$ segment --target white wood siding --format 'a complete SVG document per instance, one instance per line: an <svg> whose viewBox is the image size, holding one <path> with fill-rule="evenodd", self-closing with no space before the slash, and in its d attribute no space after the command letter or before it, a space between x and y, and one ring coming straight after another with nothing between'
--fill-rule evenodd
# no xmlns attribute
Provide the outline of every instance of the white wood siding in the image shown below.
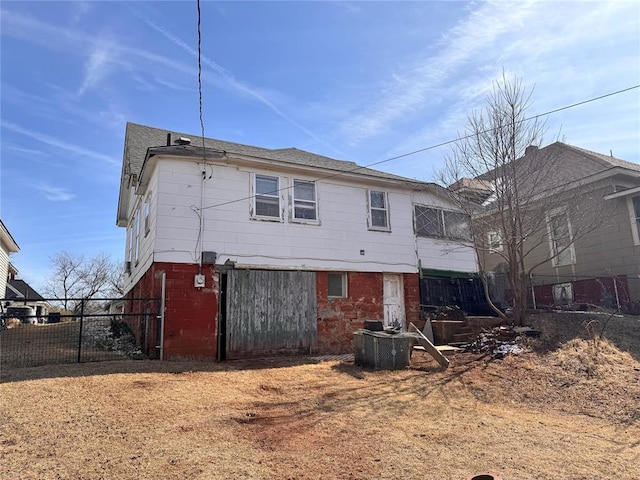
<svg viewBox="0 0 640 480"><path fill-rule="evenodd" d="M426 193L418 193L402 187L385 188L380 183L358 184L340 177L317 181L318 223L307 224L291 221L292 192L285 187L292 185L293 179L314 180L324 174L296 174L264 167L252 169L230 165L207 166L204 194L204 221L203 248L197 245L199 234L199 211L201 202L202 168L197 163L181 159L159 158L146 192L151 192L149 234L140 236L140 251L138 265L133 267L129 287L136 282L153 262L198 263L200 250L218 252L218 264L230 260L240 267L406 273L417 273L419 257L423 267L463 271L477 271L475 257L471 248L447 243L436 239L415 238L413 222L413 203L446 207L448 202ZM281 180L281 206L285 209L282 222L251 219L251 190L252 174L278 176ZM370 230L367 225L368 209L367 189L386 191L388 200L390 232ZM144 207L144 196L131 198L129 218Z"/></svg>
<svg viewBox="0 0 640 480"><path fill-rule="evenodd" d="M0 299L5 297L7 278L8 274L9 258L8 253L5 247L4 242L0 246Z"/></svg>
<svg viewBox="0 0 640 480"><path fill-rule="evenodd" d="M217 251L219 263L230 259L240 265L263 267L402 272L417 272L417 266L412 219L411 194L398 189L387 189L389 197L391 232L370 231L367 227L367 185L358 186L333 179L317 182L317 193L319 225L311 225L289 222L290 194L288 190L281 191L281 201L286 211L283 222L252 220L250 216L250 202L251 172L274 175L273 171L240 169L232 166L218 166L213 168L213 177L205 182L205 217L204 250ZM201 175L199 167L195 163L164 160L158 164L158 195L155 261L194 263L199 224L198 217L191 207L199 208ZM313 180L314 177L274 172L288 182L293 178Z"/></svg>
<svg viewBox="0 0 640 480"><path fill-rule="evenodd" d="M136 263L133 252L132 257L131 274L126 277L127 278L125 289L127 291L135 285L152 264L154 260L154 252L156 223L157 201L157 170L151 177L146 193L142 196L134 194L132 188L128 216L130 226L133 215L142 214L140 225L141 229L139 243L138 261ZM145 235L144 216L144 205L147 195L151 195L149 218L149 232ZM127 246L125 246L125 251L124 258L127 259ZM135 250L135 237L134 242L133 249ZM135 236L135 231L131 233Z"/></svg>

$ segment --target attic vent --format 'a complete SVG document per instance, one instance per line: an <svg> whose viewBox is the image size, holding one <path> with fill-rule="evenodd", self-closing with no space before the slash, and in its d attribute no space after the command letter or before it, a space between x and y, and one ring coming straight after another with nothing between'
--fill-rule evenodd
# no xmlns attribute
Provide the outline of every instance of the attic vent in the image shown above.
<svg viewBox="0 0 640 480"><path fill-rule="evenodd" d="M184 137L179 137L175 140L175 144L182 145L189 145L191 142L190 138Z"/></svg>

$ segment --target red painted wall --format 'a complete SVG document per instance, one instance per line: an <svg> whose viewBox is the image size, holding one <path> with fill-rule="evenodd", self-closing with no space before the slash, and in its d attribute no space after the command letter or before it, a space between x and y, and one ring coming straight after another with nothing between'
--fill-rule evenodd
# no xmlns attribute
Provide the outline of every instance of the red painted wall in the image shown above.
<svg viewBox="0 0 640 480"><path fill-rule="evenodd" d="M164 360L194 358L215 360L217 356L217 341L218 289L214 266L203 266L203 273L206 278L206 288L194 288L194 277L198 272L198 264L154 263L128 294L127 298L161 298L162 272L166 274ZM363 328L365 320L384 320L383 300L383 273L348 272L348 298L328 298L328 272L316 272L318 339L318 352L322 354L353 353L353 331ZM403 274L406 320L416 323L420 316L419 274ZM140 322L130 322L138 341L144 340L147 347L145 353L155 359L159 354L155 347L159 342L159 332L158 321L145 331L140 326ZM134 302L124 307L131 311ZM155 304L150 311L157 311Z"/></svg>
<svg viewBox="0 0 640 480"><path fill-rule="evenodd" d="M154 263L130 292L127 297L161 297L162 273L166 274L164 359L199 358L215 359L217 355L218 286L216 282L215 269L211 264L203 266L203 273L206 279L205 288L194 288L194 278L198 271L198 264ZM150 351L146 352L149 356L154 356L156 344L150 343ZM139 330L136 335L139 341L144 336Z"/></svg>
<svg viewBox="0 0 640 480"><path fill-rule="evenodd" d="M364 320L384 320L383 295L383 273L348 272L347 298L328 298L328 272L316 272L318 317L318 349L321 354L353 353L353 332L364 327ZM404 285L405 307L407 321L415 322L420 315L419 274L404 274Z"/></svg>
<svg viewBox="0 0 640 480"><path fill-rule="evenodd" d="M615 277L616 284L614 288L614 277L608 277L572 281L574 297L572 303L580 304L581 303L605 306L606 303L615 308L616 304L616 290L621 307L627 305L630 301L630 295L627 277L624 275ZM534 286L537 306L542 306L553 305L556 303L553 298L553 284ZM529 304L532 304L532 297L529 293Z"/></svg>

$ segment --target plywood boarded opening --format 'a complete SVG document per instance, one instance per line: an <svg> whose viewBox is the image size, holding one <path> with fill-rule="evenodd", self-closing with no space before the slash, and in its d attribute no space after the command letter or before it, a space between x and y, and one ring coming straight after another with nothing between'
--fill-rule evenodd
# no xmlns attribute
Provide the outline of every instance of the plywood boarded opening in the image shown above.
<svg viewBox="0 0 640 480"><path fill-rule="evenodd" d="M317 308L315 272L254 270L233 270L228 272L226 295L226 359L233 359L284 353L308 353L317 346Z"/></svg>

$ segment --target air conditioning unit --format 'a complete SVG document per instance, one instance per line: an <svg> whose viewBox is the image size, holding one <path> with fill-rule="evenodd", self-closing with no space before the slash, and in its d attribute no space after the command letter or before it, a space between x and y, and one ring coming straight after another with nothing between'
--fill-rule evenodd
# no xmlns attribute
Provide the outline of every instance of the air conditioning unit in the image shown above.
<svg viewBox="0 0 640 480"><path fill-rule="evenodd" d="M124 269L125 273L130 274L131 272L131 261L126 261L124 264Z"/></svg>

